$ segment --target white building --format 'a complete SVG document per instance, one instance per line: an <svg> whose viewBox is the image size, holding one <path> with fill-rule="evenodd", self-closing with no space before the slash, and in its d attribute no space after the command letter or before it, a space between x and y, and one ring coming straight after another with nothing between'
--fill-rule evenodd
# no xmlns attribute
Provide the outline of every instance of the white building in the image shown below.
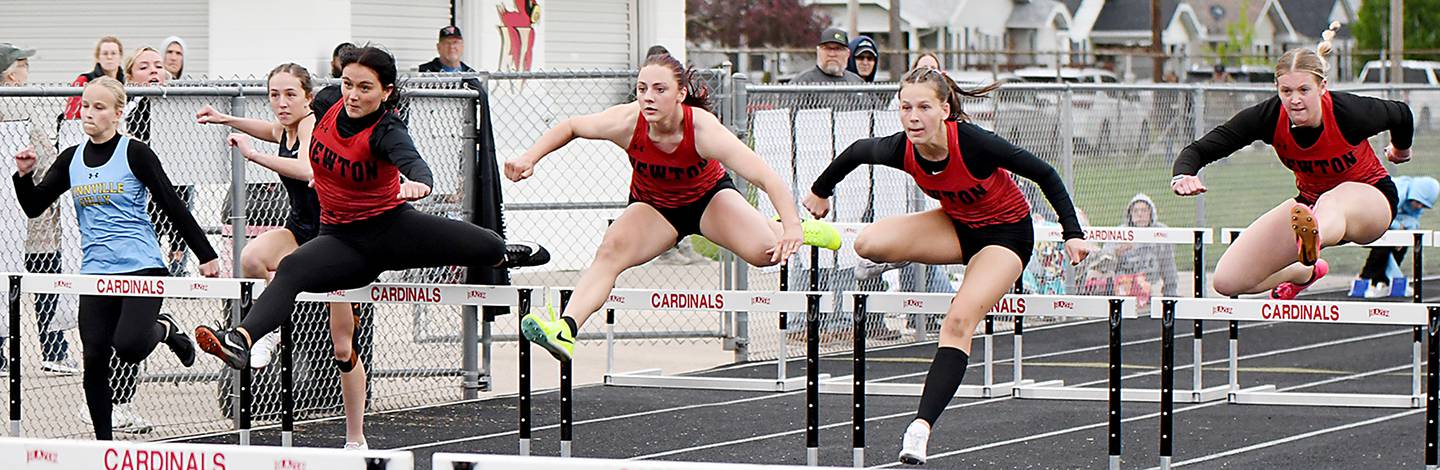
<svg viewBox="0 0 1440 470"><path fill-rule="evenodd" d="M684 59L684 2L663 0L379 0L152 0L144 2L121 2L105 0L5 0L6 27L0 40L39 50L32 64L32 82L67 82L92 69L95 40L108 34L121 38L128 54L143 45L159 48L164 37L177 34L188 42L186 75L258 77L282 62L297 62L323 75L327 69L332 50L339 42L374 43L388 47L404 70L434 58L439 29L455 20L468 42L464 61L481 70L515 69L510 52L517 51L521 70L528 52L531 70L632 68L648 46L661 43Z"/></svg>

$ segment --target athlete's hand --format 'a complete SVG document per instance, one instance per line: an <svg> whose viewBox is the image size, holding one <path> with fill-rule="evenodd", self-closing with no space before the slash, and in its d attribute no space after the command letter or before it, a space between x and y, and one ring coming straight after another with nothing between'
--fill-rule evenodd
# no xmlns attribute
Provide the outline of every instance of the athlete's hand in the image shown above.
<svg viewBox="0 0 1440 470"><path fill-rule="evenodd" d="M518 182L532 176L534 172L534 162L523 156L508 159L505 163L505 176L513 182Z"/></svg>
<svg viewBox="0 0 1440 470"><path fill-rule="evenodd" d="M803 242L803 231L799 223L789 223L784 225L781 236L776 245L765 253L771 255L771 263L777 262L783 266L793 254L798 251Z"/></svg>
<svg viewBox="0 0 1440 470"><path fill-rule="evenodd" d="M227 137L226 141L228 146L239 149L242 156L248 160L253 161L256 153L251 140L247 135L240 133L235 133L231 132Z"/></svg>
<svg viewBox="0 0 1440 470"><path fill-rule="evenodd" d="M17 153L14 157L18 172L21 176L25 176L35 169L37 160L37 156L34 150L33 146L24 149Z"/></svg>
<svg viewBox="0 0 1440 470"><path fill-rule="evenodd" d="M1087 258L1092 249L1089 243L1082 239L1078 238L1073 238L1065 241L1064 248L1066 253L1071 262L1072 266L1076 266Z"/></svg>
<svg viewBox="0 0 1440 470"><path fill-rule="evenodd" d="M1411 149L1397 149L1392 145L1387 145L1385 153L1388 160L1393 163L1399 164L1408 162L1411 158Z"/></svg>
<svg viewBox="0 0 1440 470"><path fill-rule="evenodd" d="M209 105L204 105L196 114L196 122L199 124L225 124L228 120L229 116L219 112Z"/></svg>
<svg viewBox="0 0 1440 470"><path fill-rule="evenodd" d="M202 276L214 278L219 276L221 267L219 259L218 258L202 264L201 264L199 269Z"/></svg>
<svg viewBox="0 0 1440 470"><path fill-rule="evenodd" d="M807 194L802 203L805 208L817 219L824 218L830 210L830 203L828 198L821 198L812 192Z"/></svg>
<svg viewBox="0 0 1440 470"><path fill-rule="evenodd" d="M1181 177L1173 179L1171 184L1173 192L1180 196L1194 196L1208 191L1198 176L1190 175L1182 175Z"/></svg>
<svg viewBox="0 0 1440 470"><path fill-rule="evenodd" d="M405 181L400 186L398 198L408 201L414 201L425 197L429 195L432 189L429 186L419 182L413 181Z"/></svg>

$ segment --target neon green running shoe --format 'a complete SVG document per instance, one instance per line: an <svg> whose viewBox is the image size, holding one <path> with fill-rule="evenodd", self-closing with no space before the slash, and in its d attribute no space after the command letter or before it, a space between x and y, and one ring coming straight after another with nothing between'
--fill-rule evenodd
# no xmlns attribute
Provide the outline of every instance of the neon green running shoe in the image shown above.
<svg viewBox="0 0 1440 470"><path fill-rule="evenodd" d="M522 320L522 332L525 338L549 351L556 359L562 362L570 361L573 355L575 336L574 332L570 331L570 327L560 316L555 313L553 306L547 306L549 314L547 319L535 313L527 314Z"/></svg>
<svg viewBox="0 0 1440 470"><path fill-rule="evenodd" d="M822 220L812 219L802 220L803 242L807 245L832 250L837 250L841 247L842 241L839 232L830 224Z"/></svg>

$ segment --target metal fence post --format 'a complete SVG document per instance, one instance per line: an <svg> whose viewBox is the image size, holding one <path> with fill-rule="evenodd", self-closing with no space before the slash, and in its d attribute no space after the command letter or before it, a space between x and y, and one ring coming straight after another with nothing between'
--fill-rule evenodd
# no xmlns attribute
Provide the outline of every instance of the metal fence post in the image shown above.
<svg viewBox="0 0 1440 470"><path fill-rule="evenodd" d="M1191 95L1193 102L1192 109L1193 133L1193 139L1198 140L1206 133L1204 116L1205 114L1205 100L1204 89L1200 87L1195 87ZM1196 227L1205 227L1205 196L1203 193L1195 197L1196 204L1195 208L1196 212Z"/></svg>
<svg viewBox="0 0 1440 470"><path fill-rule="evenodd" d="M747 140L749 132L749 113L748 76L742 73L736 73L731 75L733 81L731 99L734 108L733 117L730 121L732 131L743 141ZM749 311L734 312L734 336L733 345L735 362L740 363L750 361L750 352ZM740 261L732 254L727 254L728 265L721 268L733 270L733 288L739 290L748 290L748 265ZM749 185L742 179L737 181L742 189L741 193L746 194L745 187Z"/></svg>
<svg viewBox="0 0 1440 470"><path fill-rule="evenodd" d="M243 277L241 254L246 243L247 209L246 160L236 146L231 151L231 202L230 221L232 233L232 277L239 278ZM243 88L237 87L235 95L231 98L230 111L231 115L243 115L245 101ZM232 377L232 397L241 397L245 387L242 371L230 370ZM247 422L242 426L242 399L232 400L234 429L242 429L249 426ZM242 318L242 313L250 299L243 299L231 305L231 324L239 324Z"/></svg>
<svg viewBox="0 0 1440 470"><path fill-rule="evenodd" d="M480 156L476 138L478 125L477 112L479 102L478 97L467 99L467 105L463 107L463 118L460 124L462 137L461 146L471 157L462 159L462 172L464 176L461 220L470 220L475 207L478 181L476 177L477 160ZM461 329L462 397L469 400L478 398L481 385L479 363L478 306L462 306Z"/></svg>
<svg viewBox="0 0 1440 470"><path fill-rule="evenodd" d="M1076 191L1074 175L1074 143L1075 133L1072 114L1073 100L1073 89L1067 84L1061 96L1062 100L1060 108L1060 124L1059 128L1063 174L1066 186L1070 193L1072 198L1076 197Z"/></svg>

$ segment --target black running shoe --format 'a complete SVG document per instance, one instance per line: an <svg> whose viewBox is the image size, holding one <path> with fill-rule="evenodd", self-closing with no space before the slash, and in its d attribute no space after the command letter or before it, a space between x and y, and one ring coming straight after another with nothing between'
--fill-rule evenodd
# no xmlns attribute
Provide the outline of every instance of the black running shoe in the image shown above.
<svg viewBox="0 0 1440 470"><path fill-rule="evenodd" d="M196 353L195 346L188 335L181 329L175 319L168 313L163 313L158 316L157 321L166 329L166 335L163 340L184 366L189 367L194 364L196 357Z"/></svg>
<svg viewBox="0 0 1440 470"><path fill-rule="evenodd" d="M502 268L512 268L544 265L550 261L550 255L546 249L538 244L533 242L510 242L505 247L504 261L497 267Z"/></svg>
<svg viewBox="0 0 1440 470"><path fill-rule="evenodd" d="M198 326L195 331L196 340L202 350L220 359L229 366L235 369L241 369L249 366L249 348L245 336L237 330L229 329L215 330L206 326Z"/></svg>

